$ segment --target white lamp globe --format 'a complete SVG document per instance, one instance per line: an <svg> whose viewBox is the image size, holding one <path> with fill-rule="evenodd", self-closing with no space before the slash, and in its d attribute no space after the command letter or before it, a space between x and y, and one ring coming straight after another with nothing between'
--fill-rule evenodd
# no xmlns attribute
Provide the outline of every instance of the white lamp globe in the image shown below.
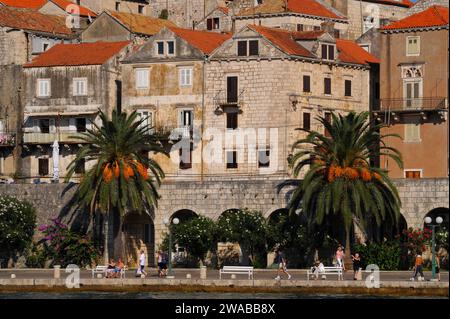
<svg viewBox="0 0 450 319"><path fill-rule="evenodd" d="M425 223L430 224L432 221L431 217L427 217L424 219Z"/></svg>
<svg viewBox="0 0 450 319"><path fill-rule="evenodd" d="M443 218L439 216L436 218L436 223L439 224L441 224L443 222Z"/></svg>
<svg viewBox="0 0 450 319"><path fill-rule="evenodd" d="M176 225L179 224L179 219L178 218L174 218L172 222L174 222L172 223Z"/></svg>

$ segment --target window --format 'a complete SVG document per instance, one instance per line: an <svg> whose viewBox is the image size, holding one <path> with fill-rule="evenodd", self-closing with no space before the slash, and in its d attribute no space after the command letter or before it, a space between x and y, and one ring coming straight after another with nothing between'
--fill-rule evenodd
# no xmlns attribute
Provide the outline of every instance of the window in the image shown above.
<svg viewBox="0 0 450 319"><path fill-rule="evenodd" d="M234 169L238 168L237 157L237 151L227 151L226 154L226 168L229 169Z"/></svg>
<svg viewBox="0 0 450 319"><path fill-rule="evenodd" d="M39 129L41 133L50 133L50 120L48 119L40 119L39 122Z"/></svg>
<svg viewBox="0 0 450 319"><path fill-rule="evenodd" d="M144 12L144 6L142 5L138 5L138 12L139 14L143 14Z"/></svg>
<svg viewBox="0 0 450 319"><path fill-rule="evenodd" d="M76 96L83 96L87 95L87 78L74 78L73 81L73 95Z"/></svg>
<svg viewBox="0 0 450 319"><path fill-rule="evenodd" d="M51 43L45 42L43 42L42 45L42 52L44 52L49 48L50 44Z"/></svg>
<svg viewBox="0 0 450 319"><path fill-rule="evenodd" d="M361 44L360 47L362 48L366 51L370 53L370 44Z"/></svg>
<svg viewBox="0 0 450 319"><path fill-rule="evenodd" d="M311 92L310 79L310 75L303 75L303 92Z"/></svg>
<svg viewBox="0 0 450 319"><path fill-rule="evenodd" d="M175 50L174 45L174 41L167 41L168 53L168 55L174 55L175 51L174 53Z"/></svg>
<svg viewBox="0 0 450 319"><path fill-rule="evenodd" d="M191 110L182 110L180 113L180 125L184 127L185 126L193 127L193 111Z"/></svg>
<svg viewBox="0 0 450 319"><path fill-rule="evenodd" d="M249 41L249 55L251 56L255 55L259 55L259 45L258 40L253 40Z"/></svg>
<svg viewBox="0 0 450 319"><path fill-rule="evenodd" d="M216 30L220 29L220 19L218 18L208 18L207 21L207 30Z"/></svg>
<svg viewBox="0 0 450 319"><path fill-rule="evenodd" d="M142 120L141 127L146 127L144 128L151 129L153 126L153 114L151 111L147 110L137 110L137 115L138 113L139 120Z"/></svg>
<svg viewBox="0 0 450 319"><path fill-rule="evenodd" d="M49 97L51 93L51 90L50 79L38 79L37 82L37 96L40 97Z"/></svg>
<svg viewBox="0 0 450 319"><path fill-rule="evenodd" d="M238 101L238 77L236 76L228 76L227 79L227 103L237 103Z"/></svg>
<svg viewBox="0 0 450 319"><path fill-rule="evenodd" d="M39 158L38 161L38 175L41 176L45 176L49 175L49 159L47 158Z"/></svg>
<svg viewBox="0 0 450 319"><path fill-rule="evenodd" d="M314 26L313 29L315 31L320 31L321 29L321 27L319 26Z"/></svg>
<svg viewBox="0 0 450 319"><path fill-rule="evenodd" d="M139 89L145 89L149 87L149 69L146 69L142 68L140 69L136 69L135 72L136 88Z"/></svg>
<svg viewBox="0 0 450 319"><path fill-rule="evenodd" d="M406 47L407 47L406 51L406 55L409 56L416 56L420 55L420 37L418 36L408 36L406 40L407 42Z"/></svg>
<svg viewBox="0 0 450 319"><path fill-rule="evenodd" d="M180 78L180 85L183 86L191 86L192 84L192 68L183 68L179 70Z"/></svg>
<svg viewBox="0 0 450 319"><path fill-rule="evenodd" d="M405 170L404 173L405 178L410 179L418 179L422 177L422 171L420 170Z"/></svg>
<svg viewBox="0 0 450 319"><path fill-rule="evenodd" d="M334 45L322 44L321 47L321 58L325 60L334 60L334 54L335 48L334 50Z"/></svg>
<svg viewBox="0 0 450 319"><path fill-rule="evenodd" d="M238 56L246 56L247 54L247 41L238 41Z"/></svg>
<svg viewBox="0 0 450 319"><path fill-rule="evenodd" d="M164 42L159 41L158 43L157 41L157 54L160 55L164 55Z"/></svg>
<svg viewBox="0 0 450 319"><path fill-rule="evenodd" d="M270 165L270 150L268 149L264 150L259 150L258 153L258 167L260 168L269 167Z"/></svg>
<svg viewBox="0 0 450 319"><path fill-rule="evenodd" d="M417 109L421 107L421 99L423 91L422 80L421 78L417 79L412 79L404 80L404 95L406 98L404 103L404 107L407 109Z"/></svg>
<svg viewBox="0 0 450 319"><path fill-rule="evenodd" d="M334 29L333 32L334 38L338 39L339 37L340 39L340 31L338 29Z"/></svg>
<svg viewBox="0 0 450 319"><path fill-rule="evenodd" d="M331 95L331 78L324 78L324 94L329 95Z"/></svg>
<svg viewBox="0 0 450 319"><path fill-rule="evenodd" d="M77 163L77 165L75 167L75 173L78 174L84 174L85 172L85 159L80 159Z"/></svg>
<svg viewBox="0 0 450 319"><path fill-rule="evenodd" d="M120 2L116 2L115 5L115 10L118 11L120 10Z"/></svg>
<svg viewBox="0 0 450 319"><path fill-rule="evenodd" d="M304 25L302 24L297 24L297 31L304 31Z"/></svg>
<svg viewBox="0 0 450 319"><path fill-rule="evenodd" d="M405 135L404 142L420 142L420 125L412 124L405 124Z"/></svg>
<svg viewBox="0 0 450 319"><path fill-rule="evenodd" d="M234 113L226 113L226 128L229 129L237 129L238 127L238 113L236 112Z"/></svg>
<svg viewBox="0 0 450 319"><path fill-rule="evenodd" d="M308 130L310 130L311 127L310 114L309 112L303 112L303 129Z"/></svg>
<svg viewBox="0 0 450 319"><path fill-rule="evenodd" d="M86 118L76 118L76 131L79 132L86 132Z"/></svg>
<svg viewBox="0 0 450 319"><path fill-rule="evenodd" d="M352 96L352 81L350 80L345 80L345 96L349 97Z"/></svg>
<svg viewBox="0 0 450 319"><path fill-rule="evenodd" d="M192 159L193 143L190 143L190 145L189 149L184 147L180 148L179 152L180 158L179 168L182 169L188 169L192 168Z"/></svg>
<svg viewBox="0 0 450 319"><path fill-rule="evenodd" d="M330 125L332 121L331 119L332 117L330 112L325 112L325 118L326 122L330 123ZM327 137L331 137L331 135L329 131L325 128L325 136Z"/></svg>

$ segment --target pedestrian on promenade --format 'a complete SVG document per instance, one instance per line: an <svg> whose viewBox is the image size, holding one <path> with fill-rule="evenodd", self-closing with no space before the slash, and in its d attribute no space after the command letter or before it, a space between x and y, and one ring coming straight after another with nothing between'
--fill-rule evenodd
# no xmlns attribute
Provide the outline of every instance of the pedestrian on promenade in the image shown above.
<svg viewBox="0 0 450 319"><path fill-rule="evenodd" d="M355 255L351 255L351 257L353 262L354 276L354 280L358 280L362 279L360 277L362 265L361 264L361 258L359 254L360 253L355 253Z"/></svg>
<svg viewBox="0 0 450 319"><path fill-rule="evenodd" d="M146 258L145 255L144 250L141 250L141 254L139 259L140 271L142 275L146 276L147 274L144 270L145 266L145 262Z"/></svg>
<svg viewBox="0 0 450 319"><path fill-rule="evenodd" d="M284 273L288 276L288 279L291 279L291 275L287 272L287 264L286 259L283 252L279 249L276 249L275 253L276 253L275 259L275 263L279 265L278 266L277 277L275 277L276 280L280 280L281 278L280 276L282 271Z"/></svg>
<svg viewBox="0 0 450 319"><path fill-rule="evenodd" d="M418 280L420 281L424 280L423 269L423 259L420 252L416 255L416 256L415 260L413 278L412 276L411 281L414 281L417 276L417 274L420 274Z"/></svg>
<svg viewBox="0 0 450 319"><path fill-rule="evenodd" d="M344 262L344 251L342 246L340 244L337 249L335 257L336 259L337 266L343 268L341 269L345 270Z"/></svg>
<svg viewBox="0 0 450 319"><path fill-rule="evenodd" d="M158 253L158 263L157 261L158 267L158 276L161 277L166 276L167 274L167 260L166 260L164 252L161 250L159 250Z"/></svg>
<svg viewBox="0 0 450 319"><path fill-rule="evenodd" d="M116 263L115 263L114 259L111 258L109 263L108 264L106 272L106 278L110 278L114 277L114 272L116 267Z"/></svg>

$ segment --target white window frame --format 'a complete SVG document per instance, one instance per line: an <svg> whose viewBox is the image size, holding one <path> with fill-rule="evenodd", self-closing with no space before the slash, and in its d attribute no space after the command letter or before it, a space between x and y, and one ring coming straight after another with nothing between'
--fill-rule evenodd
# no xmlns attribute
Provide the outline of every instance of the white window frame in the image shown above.
<svg viewBox="0 0 450 319"><path fill-rule="evenodd" d="M326 61L335 61L337 58L337 54L336 45L332 43L330 43L320 42L320 53L319 57L324 60ZM329 46L332 46L333 48L334 55L334 59L330 59L329 54ZM324 59L322 57L322 47L323 45L327 46L326 54L326 58Z"/></svg>
<svg viewBox="0 0 450 319"><path fill-rule="evenodd" d="M417 83L419 84L419 91L417 99L419 99L419 102L423 95L423 78L406 78L404 79L403 80L403 89L404 105L404 109L409 109L407 106L407 99L408 101L407 92L407 88L408 84L412 84ZM414 103L414 99L416 98L412 97L411 98L413 105ZM414 105L411 108L411 109L415 109ZM414 86L412 88L414 91ZM414 94L414 92L411 93Z"/></svg>
<svg viewBox="0 0 450 319"><path fill-rule="evenodd" d="M135 85L136 89L140 90L143 89L148 89L150 86L150 69L148 68L135 68L134 73L135 71ZM142 72L144 72L144 75L146 74L146 76L138 76L140 75L138 74ZM140 83L140 80L143 80L143 83Z"/></svg>
<svg viewBox="0 0 450 319"><path fill-rule="evenodd" d="M184 67L179 69L179 82L181 87L183 87L192 86L193 68L191 67ZM190 81L185 81L188 79ZM186 75L189 74L189 76Z"/></svg>
<svg viewBox="0 0 450 319"><path fill-rule="evenodd" d="M51 79L47 78L45 79L37 79L36 86L36 96L41 98L50 97L51 95ZM41 83L48 83L48 88L47 92L42 92L41 89Z"/></svg>
<svg viewBox="0 0 450 319"><path fill-rule="evenodd" d="M403 176L406 180L406 172L415 171L419 171L420 175L419 179L420 178L423 178L423 169L404 169L403 172Z"/></svg>
<svg viewBox="0 0 450 319"><path fill-rule="evenodd" d="M421 46L420 36L407 36L406 39L406 56L420 56L421 49L420 45ZM417 43L418 51L417 53L410 53L409 50L409 40L411 39L417 39Z"/></svg>
<svg viewBox="0 0 450 319"><path fill-rule="evenodd" d="M73 89L73 96L87 96L88 94L88 90L87 88L88 82L87 78L73 78L73 83L72 81ZM83 83L82 88L84 89L80 92L81 91L78 91L78 83Z"/></svg>
<svg viewBox="0 0 450 319"><path fill-rule="evenodd" d="M154 111L149 109L137 109L136 111L139 115L139 119L141 119L144 117L144 113L148 113L147 117L146 122L145 122L141 124L149 126L149 130L152 131L154 126ZM149 118L151 123L148 123L149 121L148 122ZM141 126L142 128L142 125Z"/></svg>
<svg viewBox="0 0 450 319"><path fill-rule="evenodd" d="M167 40L166 42L165 40L165 44L167 51L167 56L174 56L176 55L175 40ZM169 42L172 42L173 44L173 53L169 53Z"/></svg>
<svg viewBox="0 0 450 319"><path fill-rule="evenodd" d="M188 127L194 127L194 109L192 108L183 108L179 109L179 125L177 125L181 128L187 126L182 123L184 123L184 119L183 116L184 112L190 112L191 114L191 125Z"/></svg>
<svg viewBox="0 0 450 319"><path fill-rule="evenodd" d="M166 51L164 50L166 50L166 46L164 41L157 40L156 42L155 40L156 45L155 46L155 54L158 56L164 56ZM159 53L159 43L162 43L163 47L163 54Z"/></svg>
<svg viewBox="0 0 450 319"><path fill-rule="evenodd" d="M403 138L404 143L420 143L421 141L421 135L420 124L409 123L407 124L403 124L405 125L404 132L404 140ZM408 137L408 128L411 127L417 127L418 133L418 137L416 138Z"/></svg>

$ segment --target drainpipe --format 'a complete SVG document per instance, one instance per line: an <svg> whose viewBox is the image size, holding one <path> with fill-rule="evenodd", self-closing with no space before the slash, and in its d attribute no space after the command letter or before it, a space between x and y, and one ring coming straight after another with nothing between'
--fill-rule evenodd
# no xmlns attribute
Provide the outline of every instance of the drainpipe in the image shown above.
<svg viewBox="0 0 450 319"><path fill-rule="evenodd" d="M203 61L202 70L202 119L200 132L201 150L200 158L201 164L201 170L200 174L202 183L204 174L203 172L204 168L203 155L203 144L204 142L203 137L205 121L205 78L206 72L205 68L206 64L208 58L205 56Z"/></svg>

